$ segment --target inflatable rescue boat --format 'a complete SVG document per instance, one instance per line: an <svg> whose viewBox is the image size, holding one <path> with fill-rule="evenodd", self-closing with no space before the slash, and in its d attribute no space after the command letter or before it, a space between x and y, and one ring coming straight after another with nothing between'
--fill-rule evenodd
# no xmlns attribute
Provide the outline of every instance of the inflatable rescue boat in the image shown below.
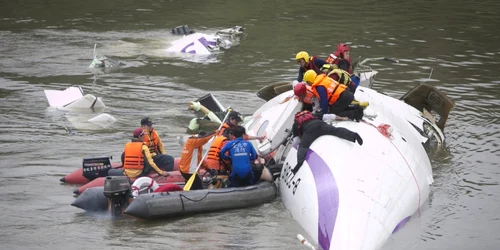
<svg viewBox="0 0 500 250"><path fill-rule="evenodd" d="M100 187L104 186L106 176L108 176L109 169L121 169L121 163L111 162L112 157L94 157L90 158L83 158L82 167L77 169L71 173L60 179L61 182L69 184L84 185L74 189L74 194L78 195L83 193L87 189L93 187ZM185 180L178 170L178 164L181 158L176 158L174 162L174 170L169 172L169 176L164 177L160 176L156 173L151 173L147 176L154 179L160 184L171 183L183 183ZM130 181L134 181L138 178L130 178ZM200 175L204 173L204 171L200 171Z"/></svg>
<svg viewBox="0 0 500 250"><path fill-rule="evenodd" d="M113 215L117 216L123 213L135 217L146 219L175 217L175 216L217 211L231 209L243 208L262 204L273 200L276 196L276 187L274 183L268 182L261 182L257 184L245 187L233 188L224 188L183 191L180 185L168 184L160 185L150 178L146 177L138 178L131 186L128 178L121 176L106 176L104 187L93 187L84 191L71 205L87 211L108 211ZM204 187L209 185L204 181Z"/></svg>

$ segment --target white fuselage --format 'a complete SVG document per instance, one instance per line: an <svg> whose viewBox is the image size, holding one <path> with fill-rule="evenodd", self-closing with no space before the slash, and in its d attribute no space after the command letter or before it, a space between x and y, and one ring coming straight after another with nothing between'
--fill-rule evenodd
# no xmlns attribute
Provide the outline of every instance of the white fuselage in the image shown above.
<svg viewBox="0 0 500 250"><path fill-rule="evenodd" d="M287 96L292 96L292 91L284 93L271 100L254 113L253 119L245 124L249 135L268 135L268 139L262 143L255 142L256 149L263 155L277 147L272 154L277 163L283 163L279 187L283 202L292 215L304 229L311 241L317 244L323 249L379 249L387 240L391 234L401 226L417 211L428 196L430 187L433 181L431 164L422 143L422 136L409 121L425 123L425 119L418 115L418 111L400 101L390 102L384 98L390 98L370 89L359 87L356 93L356 99L371 102L366 111L372 119L365 117L363 122L342 121L332 125L346 128L359 134L364 142L362 146L331 135L321 136L311 145L304 164L294 176L291 172L297 161L297 148L290 143L281 144L293 123L293 115L303 106L294 99L280 104ZM411 110L405 114L404 109Z"/></svg>
<svg viewBox="0 0 500 250"><path fill-rule="evenodd" d="M91 129L89 130L105 128L117 121L111 114L102 113L106 107L101 98L90 94L83 95L83 90L77 86L73 86L63 90L44 90L49 106L61 111L67 112L66 117L76 129ZM96 116L95 113L101 113Z"/></svg>
<svg viewBox="0 0 500 250"><path fill-rule="evenodd" d="M183 37L172 42L171 46L167 48L167 52L176 53L184 53L202 55L207 55L211 54L220 50L220 48L227 49L231 47L234 44L239 42L241 36L244 35L243 27L239 26L233 26L235 27L220 30L213 34L195 33L187 35L181 36Z"/></svg>
<svg viewBox="0 0 500 250"><path fill-rule="evenodd" d="M171 47L167 48L167 52L174 52L194 54L207 55L212 53L217 47L217 41L218 37L214 35L210 35L201 33L196 33L181 37L180 39L173 41Z"/></svg>

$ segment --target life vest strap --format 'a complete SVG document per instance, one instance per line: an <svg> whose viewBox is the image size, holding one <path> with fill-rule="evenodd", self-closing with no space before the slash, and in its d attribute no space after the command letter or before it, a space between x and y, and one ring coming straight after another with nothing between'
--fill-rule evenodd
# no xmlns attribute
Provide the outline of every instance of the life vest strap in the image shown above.
<svg viewBox="0 0 500 250"><path fill-rule="evenodd" d="M328 99L327 103L330 105L330 102L333 97L334 96L336 91L340 84L336 84L336 85L332 92L331 93L329 98Z"/></svg>

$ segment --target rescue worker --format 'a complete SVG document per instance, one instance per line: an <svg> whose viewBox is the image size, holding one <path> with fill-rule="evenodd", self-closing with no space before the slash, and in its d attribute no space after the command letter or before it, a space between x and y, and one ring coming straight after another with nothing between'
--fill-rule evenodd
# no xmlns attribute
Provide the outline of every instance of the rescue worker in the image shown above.
<svg viewBox="0 0 500 250"><path fill-rule="evenodd" d="M239 123L242 122L241 114L235 111L230 111L226 120L222 125L218 133L218 135L222 135L226 129L230 128L232 129L238 126Z"/></svg>
<svg viewBox="0 0 500 250"><path fill-rule="evenodd" d="M314 70L317 74L321 73L321 68L326 63L324 60L320 59L315 56L310 57L308 53L304 51L299 51L301 52L297 53L295 58L297 62L300 66L298 75L297 80L298 82L302 82L303 80L304 73L309 70Z"/></svg>
<svg viewBox="0 0 500 250"><path fill-rule="evenodd" d="M299 83L294 86L294 93L298 100L302 102L305 106L303 110L309 110L314 114L318 114L322 113L320 106L319 99L315 94L311 86L304 83ZM338 116L334 114L323 114L322 119L325 121L331 121L335 120L344 121L350 118Z"/></svg>
<svg viewBox="0 0 500 250"><path fill-rule="evenodd" d="M322 73L324 73L335 81L341 84L346 85L351 92L354 93L357 87L356 83L351 79L352 76L347 71L337 68L339 67L335 64L325 64L321 69Z"/></svg>
<svg viewBox="0 0 500 250"><path fill-rule="evenodd" d="M325 61L327 62L325 63L337 65L338 68L347 72L352 75L352 69L351 65L350 52L349 54L350 48L346 45L347 44L342 43L338 44L337 49L333 54L329 54L329 55Z"/></svg>
<svg viewBox="0 0 500 250"><path fill-rule="evenodd" d="M203 159L202 153L203 149L203 145L207 143L211 138L215 136L216 131L209 134L202 132L197 135L193 135L188 138L182 150L179 165L179 170L181 174L187 182L191 177L196 170L197 170L198 166ZM195 174L194 181L192 185L191 190L203 189L203 185L201 180L197 174Z"/></svg>
<svg viewBox="0 0 500 250"><path fill-rule="evenodd" d="M305 160L309 148L314 141L321 136L326 135L332 135L353 142L358 142L359 146L363 144L363 141L359 134L351 131L345 128L338 128L330 125L319 119L308 110L299 112L295 116L292 131L294 139L294 145L299 144L297 155L297 164L292 171L295 174L300 168Z"/></svg>
<svg viewBox="0 0 500 250"><path fill-rule="evenodd" d="M171 171L173 169L162 169L155 164L155 163L149 149L143 141L144 139L144 133L142 128L138 128L134 130L133 135L134 139L126 144L122 156L122 161L123 167L122 174L115 172L108 172L108 175L124 175L130 178L146 176L153 170L160 175L165 176L169 175L167 171Z"/></svg>
<svg viewBox="0 0 500 250"><path fill-rule="evenodd" d="M232 165L231 172L229 178L232 187L241 187L251 185L255 183L254 180L255 177L252 168L251 162L257 159L257 154L255 149L252 144L248 141L242 138L245 133L245 127L239 126L233 129L234 134L232 136L231 141L227 142L220 152L220 158L226 160L230 160ZM225 153L229 152L229 154Z"/></svg>
<svg viewBox="0 0 500 250"><path fill-rule="evenodd" d="M219 154L221 150L224 146L230 139L230 137L233 133L232 128L228 128L224 130L224 134L215 136L209 149L207 154L207 158L204 161L202 166L213 174L215 170L219 174L223 175L227 175L228 168L230 167L230 161L221 159Z"/></svg>
<svg viewBox="0 0 500 250"><path fill-rule="evenodd" d="M174 158L171 156L166 154L165 151L164 146L156 130L154 130L152 120L148 117L144 117L141 121L141 127L144 133L143 140L146 146L148 146L150 152L156 165L163 169L165 169L168 171L172 171L174 167Z"/></svg>
<svg viewBox="0 0 500 250"><path fill-rule="evenodd" d="M315 94L311 86L308 85L304 83L301 82L294 85L293 88L296 98L304 104L304 108L303 109L309 110L314 113L320 113L321 111L320 102L319 104L319 99Z"/></svg>
<svg viewBox="0 0 500 250"><path fill-rule="evenodd" d="M311 86L314 94L319 100L322 114L332 113L340 116L347 117L352 120L360 121L363 116L363 109L359 106L354 109L347 109L354 99L354 95L347 89L345 85L340 84L332 79L323 74L318 75L314 70L308 70L304 75L304 82Z"/></svg>
<svg viewBox="0 0 500 250"><path fill-rule="evenodd" d="M230 111L226 121L221 127L217 135L221 135L224 133L225 129L230 128L234 129L234 128L238 127L238 124L243 121L242 120L240 113L239 113L235 111ZM246 134L244 134L242 139L248 140L252 140L256 139L260 141L264 140L266 136L250 136Z"/></svg>

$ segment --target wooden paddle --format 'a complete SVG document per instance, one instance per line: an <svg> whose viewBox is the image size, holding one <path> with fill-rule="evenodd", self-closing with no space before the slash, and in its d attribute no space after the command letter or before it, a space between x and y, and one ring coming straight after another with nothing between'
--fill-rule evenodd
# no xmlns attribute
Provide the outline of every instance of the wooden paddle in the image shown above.
<svg viewBox="0 0 500 250"><path fill-rule="evenodd" d="M185 191L189 191L191 188L193 184L198 171L207 155L208 155L209 150L207 150L203 156L201 160L196 169L192 175L186 183L183 189ZM233 109L229 108L226 115L223 120L218 129L219 130L221 129L223 125L226 121L228 117L228 116L232 110Z"/></svg>

